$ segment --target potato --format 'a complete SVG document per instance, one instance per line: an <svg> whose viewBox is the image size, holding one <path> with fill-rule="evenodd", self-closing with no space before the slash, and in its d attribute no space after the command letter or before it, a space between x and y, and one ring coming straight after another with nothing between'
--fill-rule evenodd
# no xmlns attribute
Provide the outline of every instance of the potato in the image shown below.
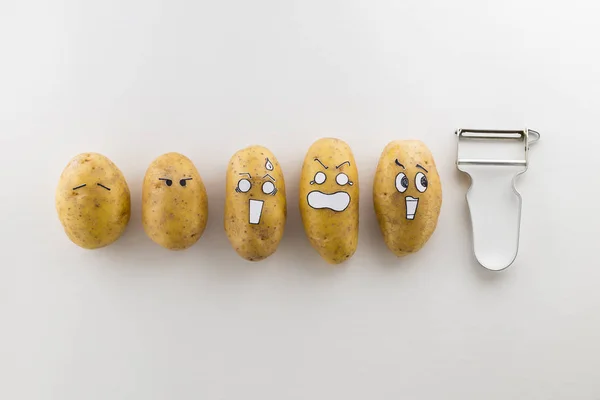
<svg viewBox="0 0 600 400"><path fill-rule="evenodd" d="M280 165L271 151L261 146L250 146L235 153L229 163L226 176L226 185L224 223L226 233L232 246L241 257L250 261L260 261L272 255L276 250L283 235L287 216L286 192L284 178Z"/></svg>
<svg viewBox="0 0 600 400"><path fill-rule="evenodd" d="M397 140L388 144L381 154L374 179L373 192L374 207L378 222L386 244L390 250L400 257L419 251L429 239L436 228L442 202L442 189L439 175L432 155L425 144L417 140Z"/></svg>
<svg viewBox="0 0 600 400"><path fill-rule="evenodd" d="M126 181L122 173L113 162L103 155L95 153L83 153L73 158L62 172L55 195L56 207L59 219L68 237L77 245L86 249L95 249L107 246L117 240L123 233L130 219L130 192Z"/></svg>
<svg viewBox="0 0 600 400"><path fill-rule="evenodd" d="M142 185L142 221L145 232L154 242L169 250L181 250L186 249L195 244L202 235L206 226L208 214L208 203L206 190L202 179L196 168L189 158L179 153L171 152L160 156L153 161L148 168Z"/></svg>
<svg viewBox="0 0 600 400"><path fill-rule="evenodd" d="M321 257L331 264L339 264L350 258L355 253L358 242L359 214L359 195L358 172L351 149L344 141L333 138L322 138L314 143L307 152L302 169L299 196L299 207L305 231L312 246L317 250Z"/></svg>

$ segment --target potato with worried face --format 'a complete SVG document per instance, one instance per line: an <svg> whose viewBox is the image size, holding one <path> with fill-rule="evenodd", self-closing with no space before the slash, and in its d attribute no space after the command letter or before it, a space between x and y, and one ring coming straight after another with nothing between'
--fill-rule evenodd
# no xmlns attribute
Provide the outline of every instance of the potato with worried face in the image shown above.
<svg viewBox="0 0 600 400"><path fill-rule="evenodd" d="M373 191L374 206L379 225L388 248L398 256L404 256L419 251L429 239L436 228L442 202L442 187L433 156L425 144L417 140L398 140L388 144L382 152L377 168L374 180Z"/></svg>
<svg viewBox="0 0 600 400"><path fill-rule="evenodd" d="M130 192L126 181L122 173L114 163L103 155L95 153L83 153L73 158L62 172L56 192L55 198L58 217L67 235L72 242L85 249L95 249L104 247L116 241L123 233L130 219Z"/></svg>
<svg viewBox="0 0 600 400"><path fill-rule="evenodd" d="M358 242L359 212L359 195L358 172L351 149L344 141L333 138L324 138L315 142L308 150L302 168L299 198L301 215L305 231L311 244L326 261L331 264L339 264L350 258L355 253Z"/></svg>
<svg viewBox="0 0 600 400"><path fill-rule="evenodd" d="M225 231L232 246L241 257L250 261L260 261L272 255L276 250L283 235L287 216L286 195L284 177L280 166L273 153L263 146L250 146L235 153L230 160L226 176L226 199L224 221Z"/></svg>
<svg viewBox="0 0 600 400"><path fill-rule="evenodd" d="M202 235L206 226L208 215L208 203L206 189L201 177L191 160L182 154L172 152L160 156L151 163L147 170L142 187L142 221L146 234L156 243L170 250L181 250L186 249L195 244Z"/></svg>

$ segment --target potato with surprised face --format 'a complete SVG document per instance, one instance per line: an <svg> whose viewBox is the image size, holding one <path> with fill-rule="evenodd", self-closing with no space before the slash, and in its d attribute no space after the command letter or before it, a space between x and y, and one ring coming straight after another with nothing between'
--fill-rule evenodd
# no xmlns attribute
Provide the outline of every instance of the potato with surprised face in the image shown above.
<svg viewBox="0 0 600 400"><path fill-rule="evenodd" d="M374 180L373 195L374 206L379 225L388 248L398 256L404 256L419 251L429 239L436 228L442 202L442 187L433 156L425 144L417 140L397 140L388 144L383 151L380 158Z"/></svg>
<svg viewBox="0 0 600 400"><path fill-rule="evenodd" d="M250 146L235 153L230 160L226 176L226 197L224 221L225 231L232 246L241 257L250 261L260 261L272 255L276 250L283 235L287 214L286 194L284 178L281 168L273 153L263 146Z"/></svg>
<svg viewBox="0 0 600 400"><path fill-rule="evenodd" d="M326 261L331 264L339 264L350 258L354 254L358 243L359 209L359 196L358 173L353 154L349 146L344 141L333 138L324 138L317 141L309 148L302 167L299 199L301 216L306 234L311 244Z"/></svg>

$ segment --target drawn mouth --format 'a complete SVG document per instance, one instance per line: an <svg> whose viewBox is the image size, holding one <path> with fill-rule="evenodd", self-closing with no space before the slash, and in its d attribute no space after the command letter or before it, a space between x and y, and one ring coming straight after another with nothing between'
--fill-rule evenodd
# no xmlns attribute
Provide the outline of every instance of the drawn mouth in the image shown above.
<svg viewBox="0 0 600 400"><path fill-rule="evenodd" d="M344 211L349 205L351 199L349 194L343 191L337 192L331 194L327 194L320 191L312 191L307 195L307 200L310 207L317 209L329 209L338 212Z"/></svg>
<svg viewBox="0 0 600 400"><path fill-rule="evenodd" d="M252 224L259 224L261 218L264 202L265 201L259 200L255 200L251 199L250 201L249 199L249 223Z"/></svg>
<svg viewBox="0 0 600 400"><path fill-rule="evenodd" d="M406 205L406 218L409 220L414 220L417 210L419 200L420 199L409 196L408 195L405 199Z"/></svg>

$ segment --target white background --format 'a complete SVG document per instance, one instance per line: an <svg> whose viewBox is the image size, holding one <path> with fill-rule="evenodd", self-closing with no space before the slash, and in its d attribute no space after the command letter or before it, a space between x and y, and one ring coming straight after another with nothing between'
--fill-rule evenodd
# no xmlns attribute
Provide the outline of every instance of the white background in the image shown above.
<svg viewBox="0 0 600 400"><path fill-rule="evenodd" d="M600 3L593 1L423 1L315 0L197 1L0 1L0 237L0 399L119 399L286 399L600 399L600 265L596 252L600 236L598 159L600 116ZM474 261L465 198L468 183L455 168L455 128L537 128L543 137L532 149L530 170L518 182L524 198L521 249L517 263L502 273L487 272ZM371 183L380 152L390 139L423 139L434 154L443 183L444 201L437 231L420 253L398 260L384 246L372 211ZM310 247L300 223L297 197L301 163L310 143L322 136L339 136L353 147L359 168L361 188L360 241L355 257L339 268L326 265ZM275 256L255 265L244 261L231 248L223 230L224 176L229 157L238 149L254 143L269 146L283 165L289 196L289 217L284 238ZM61 171L72 156L85 151L103 152L123 170L132 190L132 219L124 236L111 247L87 252L67 241L54 210L54 192ZM141 183L148 164L166 151L181 151L194 161L206 182L211 204L207 232L193 248L183 252L165 251L145 237L140 220Z"/></svg>

